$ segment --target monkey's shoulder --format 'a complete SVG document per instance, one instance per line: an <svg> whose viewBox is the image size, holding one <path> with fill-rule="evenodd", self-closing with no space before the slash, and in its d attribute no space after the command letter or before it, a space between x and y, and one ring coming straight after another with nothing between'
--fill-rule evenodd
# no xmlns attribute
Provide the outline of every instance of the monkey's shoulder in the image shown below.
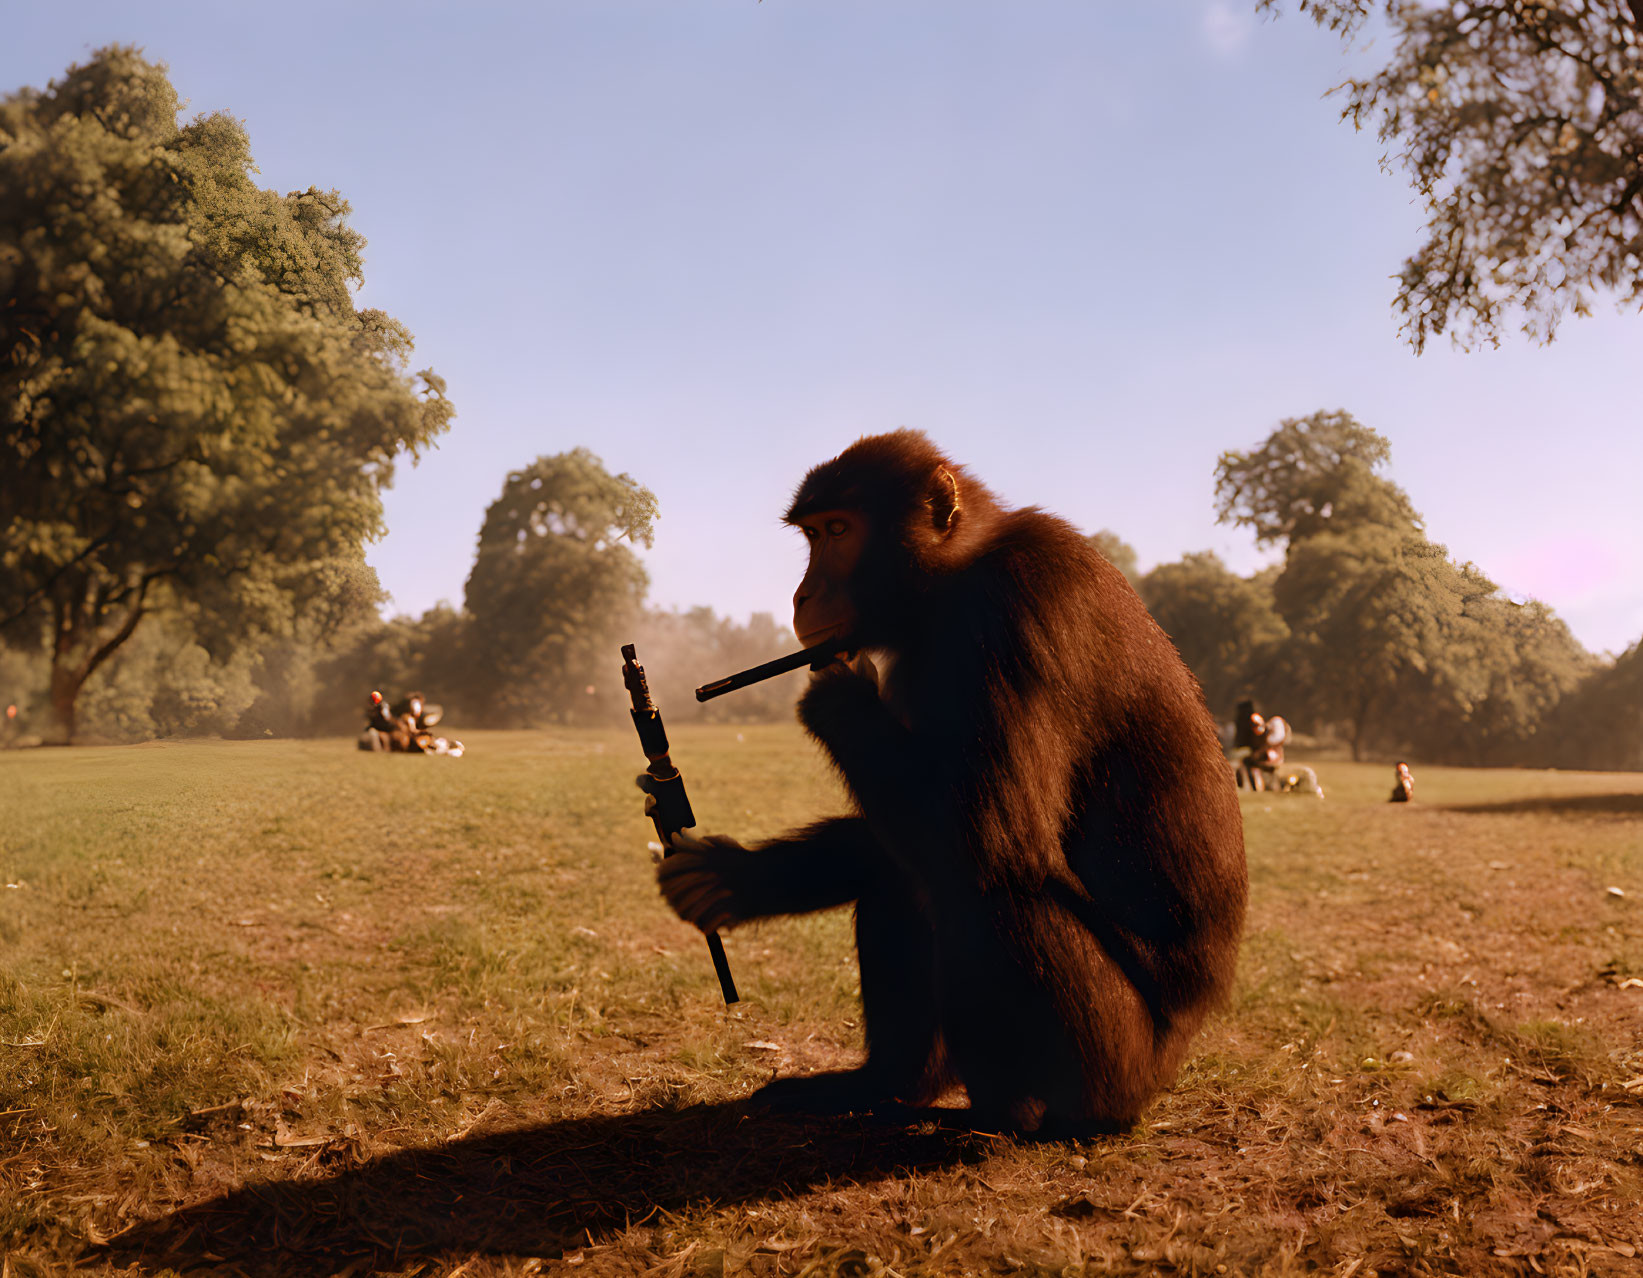
<svg viewBox="0 0 1643 1278"><path fill-rule="evenodd" d="M940 625L958 630L1006 660L1014 655L1060 656L1092 663L1109 672L1123 663L1123 651L1168 642L1127 580L1073 526L1057 516L1031 507L1003 513L969 563L946 584Z"/></svg>

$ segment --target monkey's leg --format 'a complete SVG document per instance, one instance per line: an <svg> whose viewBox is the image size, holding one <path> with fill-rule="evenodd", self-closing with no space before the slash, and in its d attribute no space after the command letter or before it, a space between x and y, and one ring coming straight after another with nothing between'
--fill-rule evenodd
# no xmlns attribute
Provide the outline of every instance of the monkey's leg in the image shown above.
<svg viewBox="0 0 1643 1278"><path fill-rule="evenodd" d="M945 1035L954 1070L967 1087L977 1123L1027 1131L1097 1132L1121 1129L1134 1119L1156 1087L1159 1072L1152 1017L1136 988L1073 909L1051 892L1036 896L989 896L961 932L943 927L940 936ZM964 938L994 938L981 945Z"/></svg>
<svg viewBox="0 0 1643 1278"><path fill-rule="evenodd" d="M920 1106L936 1099L951 1083L941 1044L935 980L933 931L904 878L889 862L881 862L881 871L857 899L856 929L868 1058L862 1068L776 1081L760 1091L755 1099L777 1107L822 1113L881 1108L889 1102Z"/></svg>
<svg viewBox="0 0 1643 1278"><path fill-rule="evenodd" d="M935 933L910 884L890 862L871 888L857 903L856 930L868 1059L864 1068L885 1093L913 1105L935 1100L951 1083L940 1038L940 1012L936 986Z"/></svg>

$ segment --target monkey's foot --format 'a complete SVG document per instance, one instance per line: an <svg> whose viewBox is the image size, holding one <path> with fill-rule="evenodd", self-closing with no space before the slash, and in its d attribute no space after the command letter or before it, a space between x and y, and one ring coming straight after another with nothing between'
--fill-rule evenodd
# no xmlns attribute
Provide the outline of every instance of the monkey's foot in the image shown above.
<svg viewBox="0 0 1643 1278"><path fill-rule="evenodd" d="M892 1111L902 1108L901 1102L887 1092L882 1083L864 1070L826 1072L802 1077L778 1079L757 1090L750 1099L751 1103L784 1112L820 1114L840 1114L849 1112Z"/></svg>

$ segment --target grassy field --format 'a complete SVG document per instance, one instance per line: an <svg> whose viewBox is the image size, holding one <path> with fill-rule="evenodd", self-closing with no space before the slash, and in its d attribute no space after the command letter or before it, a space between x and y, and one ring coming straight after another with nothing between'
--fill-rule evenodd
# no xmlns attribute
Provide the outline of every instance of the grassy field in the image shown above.
<svg viewBox="0 0 1643 1278"><path fill-rule="evenodd" d="M933 1120L908 1127L762 1116L739 1100L770 1076L850 1063L860 1051L849 921L843 913L749 927L725 939L746 1002L724 1010L701 938L667 914L653 888L632 733L475 734L462 760L364 756L344 742L190 743L0 754L0 1266L6 1278L62 1269L322 1274L413 1273L884 1274L999 1272L1643 1274L1643 776L1417 769L1418 803L1389 806L1390 768L1319 762L1328 797L1243 796L1252 881L1248 934L1234 1003L1210 1025L1177 1085L1125 1136L1078 1144L1025 1144ZM676 728L673 741L705 829L753 838L839 806L834 784L795 728Z"/></svg>

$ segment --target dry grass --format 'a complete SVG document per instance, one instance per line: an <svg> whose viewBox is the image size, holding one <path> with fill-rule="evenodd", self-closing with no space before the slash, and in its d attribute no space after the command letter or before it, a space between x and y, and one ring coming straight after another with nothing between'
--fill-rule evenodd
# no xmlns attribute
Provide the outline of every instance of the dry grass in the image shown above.
<svg viewBox="0 0 1643 1278"><path fill-rule="evenodd" d="M0 755L0 966L0 1273L57 1271L494 1274L531 1272L848 1274L973 1272L1643 1274L1643 777L1419 769L1416 805L1385 805L1391 769L1318 762L1329 799L1244 796L1253 901L1238 993L1178 1082L1132 1133L1098 1142L1029 1144L967 1130L947 1112L814 1123L753 1113L739 1100L771 1074L845 1064L858 1054L854 976L844 915L768 924L726 938L746 1003L723 1010L700 939L666 914L651 886L629 733L480 735L463 761L365 757L339 743L191 744ZM705 826L754 837L836 805L832 784L795 730L711 728L673 734Z"/></svg>

